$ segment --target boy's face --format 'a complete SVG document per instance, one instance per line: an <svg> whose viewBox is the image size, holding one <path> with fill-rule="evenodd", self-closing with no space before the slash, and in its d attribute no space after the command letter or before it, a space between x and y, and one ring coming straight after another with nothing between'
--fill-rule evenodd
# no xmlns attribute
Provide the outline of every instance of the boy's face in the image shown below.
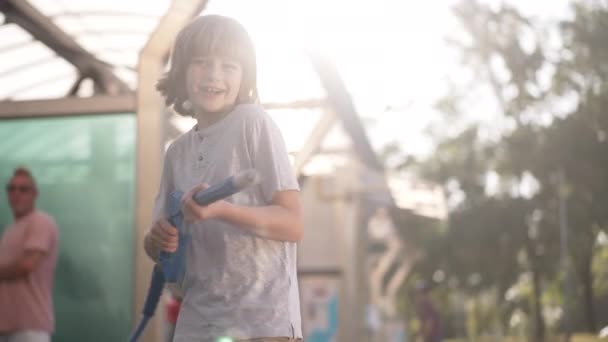
<svg viewBox="0 0 608 342"><path fill-rule="evenodd" d="M242 68L239 62L228 58L209 55L211 56L204 56L194 57L188 67L186 78L188 95L189 99L193 106L195 113L220 113L229 111L236 103L240 88L242 79Z"/></svg>

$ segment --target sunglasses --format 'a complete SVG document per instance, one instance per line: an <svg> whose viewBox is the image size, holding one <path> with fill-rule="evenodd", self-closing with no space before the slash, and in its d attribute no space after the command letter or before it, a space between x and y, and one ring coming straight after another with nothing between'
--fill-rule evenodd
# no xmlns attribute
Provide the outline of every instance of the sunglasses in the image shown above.
<svg viewBox="0 0 608 342"><path fill-rule="evenodd" d="M32 188L30 186L26 186L22 185L21 186L13 185L7 185L6 187L6 191L10 193L16 192L25 193L29 192Z"/></svg>

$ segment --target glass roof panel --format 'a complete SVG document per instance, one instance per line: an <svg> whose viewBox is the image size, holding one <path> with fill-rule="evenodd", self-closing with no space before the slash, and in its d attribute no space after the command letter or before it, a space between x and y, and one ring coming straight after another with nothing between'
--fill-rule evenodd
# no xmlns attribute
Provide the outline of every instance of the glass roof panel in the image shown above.
<svg viewBox="0 0 608 342"><path fill-rule="evenodd" d="M143 46L170 4L170 0L138 1L109 0L99 1L57 0L29 0L30 4L43 13L56 25L82 47L102 61L115 67L114 72L134 90L136 85L135 69L137 64L139 51ZM58 58L55 53L41 43L35 41L31 35L17 25L9 23L0 26L0 100L7 99L17 100L59 98L65 96L77 78L77 73L70 63Z"/></svg>
<svg viewBox="0 0 608 342"><path fill-rule="evenodd" d="M277 0L262 0L258 2L238 0L210 0L204 12L231 16L240 21L250 33L256 48L258 64L258 87L262 103L287 103L302 100L325 99L325 93L305 51L305 43L294 25L301 25L301 19L295 24L290 22L293 11L289 12L286 5ZM77 43L100 60L113 66L114 73L135 90L137 78L136 69L139 52L167 9L170 1L135 1L113 0L96 1L64 0L30 0L31 4L43 13ZM0 87L0 100L9 96L14 100L56 98L64 97L77 78L76 69L39 42L27 43L34 39L25 31L14 25L4 25L0 27L1 43L7 50L0 54L0 65L5 65L10 77L0 78L0 85L11 83L11 87ZM322 115L321 108L303 109L273 109L268 111L283 133L288 150L293 157L301 148ZM334 153L350 146L338 120L338 125L331 129L323 147ZM193 123L192 118L171 117L172 124L180 131L189 129ZM92 95L92 83L84 81L78 96L88 96ZM263 16L250 15L261 8L273 8L273 11L265 11ZM19 69L17 61L31 64ZM26 52L31 58L22 58Z"/></svg>

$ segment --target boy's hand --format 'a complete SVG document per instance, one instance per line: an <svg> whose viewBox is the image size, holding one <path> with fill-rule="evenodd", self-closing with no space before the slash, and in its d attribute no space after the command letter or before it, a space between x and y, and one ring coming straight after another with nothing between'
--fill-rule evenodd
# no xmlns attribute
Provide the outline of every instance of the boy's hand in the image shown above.
<svg viewBox="0 0 608 342"><path fill-rule="evenodd" d="M184 216L184 220L189 223L219 217L223 209L227 202L221 200L213 203L206 206L202 206L196 203L193 198L194 194L209 187L207 184L199 184L183 195L181 202L182 204L182 212Z"/></svg>
<svg viewBox="0 0 608 342"><path fill-rule="evenodd" d="M171 252L176 252L178 245L178 233L177 229L170 224L167 220L163 218L156 222L154 226L150 229L149 239L152 245L157 249L162 251Z"/></svg>

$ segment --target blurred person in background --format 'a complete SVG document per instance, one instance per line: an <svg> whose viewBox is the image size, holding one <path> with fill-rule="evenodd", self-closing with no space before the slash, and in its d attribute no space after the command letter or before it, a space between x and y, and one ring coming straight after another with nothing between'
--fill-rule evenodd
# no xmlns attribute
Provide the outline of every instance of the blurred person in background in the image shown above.
<svg viewBox="0 0 608 342"><path fill-rule="evenodd" d="M30 171L25 168L17 168L6 187L9 203L14 219L5 229L0 242L0 342L49 342L54 331L54 313L52 295L52 290L58 251L58 231L54 219L46 213L36 209L35 204L38 194L36 183Z"/></svg>
<svg viewBox="0 0 608 342"><path fill-rule="evenodd" d="M431 287L426 282L422 282L416 285L415 298L415 308L420 324L420 328L417 335L422 342L437 342L441 341L441 318L438 310L432 301L430 294Z"/></svg>

